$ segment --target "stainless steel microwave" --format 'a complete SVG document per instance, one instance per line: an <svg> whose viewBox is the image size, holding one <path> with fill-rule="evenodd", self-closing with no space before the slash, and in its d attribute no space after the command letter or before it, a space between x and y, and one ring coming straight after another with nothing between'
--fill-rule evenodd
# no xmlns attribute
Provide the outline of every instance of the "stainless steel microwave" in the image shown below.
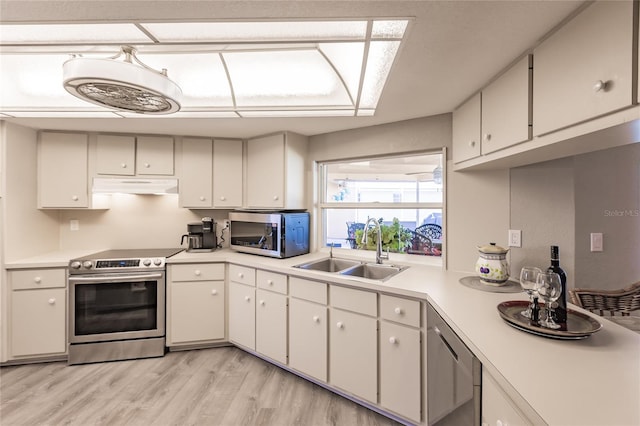
<svg viewBox="0 0 640 426"><path fill-rule="evenodd" d="M279 258L286 258L309 253L309 238L310 218L308 212L271 212L237 211L229 213L230 225L230 247L237 251Z"/></svg>

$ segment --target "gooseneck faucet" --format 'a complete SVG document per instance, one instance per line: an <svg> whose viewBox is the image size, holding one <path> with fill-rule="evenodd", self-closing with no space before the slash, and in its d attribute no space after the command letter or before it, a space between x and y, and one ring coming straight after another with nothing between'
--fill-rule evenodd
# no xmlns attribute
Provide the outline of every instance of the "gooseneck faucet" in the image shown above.
<svg viewBox="0 0 640 426"><path fill-rule="evenodd" d="M366 248L367 242L367 232L369 228L369 224L372 220L376 228L377 236L376 259L376 264L382 264L383 259L389 260L389 254L383 255L382 250L382 241L381 228L379 222L374 218L368 218L363 231L363 236L361 242Z"/></svg>

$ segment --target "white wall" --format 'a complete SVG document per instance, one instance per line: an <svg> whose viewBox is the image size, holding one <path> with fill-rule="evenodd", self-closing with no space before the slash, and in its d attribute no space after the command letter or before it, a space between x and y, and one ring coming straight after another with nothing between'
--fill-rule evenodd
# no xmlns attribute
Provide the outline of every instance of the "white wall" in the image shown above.
<svg viewBox="0 0 640 426"><path fill-rule="evenodd" d="M37 210L37 157L36 153L37 135L36 130L4 122L3 136L5 143L5 168L4 219L1 223L4 227L2 243L4 252L4 261L8 262L53 251L58 249L58 226L59 210Z"/></svg>

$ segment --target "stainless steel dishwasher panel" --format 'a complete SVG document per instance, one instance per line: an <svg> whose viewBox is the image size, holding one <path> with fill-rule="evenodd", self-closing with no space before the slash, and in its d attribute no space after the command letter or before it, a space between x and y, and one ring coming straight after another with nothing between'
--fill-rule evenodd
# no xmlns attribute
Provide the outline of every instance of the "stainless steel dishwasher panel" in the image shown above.
<svg viewBox="0 0 640 426"><path fill-rule="evenodd" d="M481 421L481 363L453 331L431 305L427 303L427 360L428 424L442 426L448 425L465 426L479 426Z"/></svg>

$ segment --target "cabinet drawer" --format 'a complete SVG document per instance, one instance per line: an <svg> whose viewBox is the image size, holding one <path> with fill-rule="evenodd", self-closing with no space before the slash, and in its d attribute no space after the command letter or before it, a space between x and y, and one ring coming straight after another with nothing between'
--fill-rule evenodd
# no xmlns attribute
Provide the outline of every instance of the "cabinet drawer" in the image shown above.
<svg viewBox="0 0 640 426"><path fill-rule="evenodd" d="M412 300L386 295L380 295L380 315L383 319L411 326L416 327L420 327L420 301Z"/></svg>
<svg viewBox="0 0 640 426"><path fill-rule="evenodd" d="M373 292L370 292L332 285L330 288L330 303L332 307L346 310L372 316L377 316L377 294Z"/></svg>
<svg viewBox="0 0 640 426"><path fill-rule="evenodd" d="M327 284L308 280L294 277L289 277L290 287L290 296L306 300L325 305L327 304Z"/></svg>
<svg viewBox="0 0 640 426"><path fill-rule="evenodd" d="M262 270L258 270L256 273L257 287L276 292L284 294L287 294L287 276L285 275Z"/></svg>
<svg viewBox="0 0 640 426"><path fill-rule="evenodd" d="M58 287L62 288L66 287L66 278L65 269L31 269L27 270L12 271L9 276L13 291L14 290L32 289L43 288L54 288Z"/></svg>
<svg viewBox="0 0 640 426"><path fill-rule="evenodd" d="M229 280L232 281L248 285L255 286L256 280L256 273L255 269L232 264L229 267Z"/></svg>
<svg viewBox="0 0 640 426"><path fill-rule="evenodd" d="M178 281L201 281L220 280L224 280L224 264L220 263L221 264L195 264L173 265L170 266L171 276L171 281L177 282Z"/></svg>

